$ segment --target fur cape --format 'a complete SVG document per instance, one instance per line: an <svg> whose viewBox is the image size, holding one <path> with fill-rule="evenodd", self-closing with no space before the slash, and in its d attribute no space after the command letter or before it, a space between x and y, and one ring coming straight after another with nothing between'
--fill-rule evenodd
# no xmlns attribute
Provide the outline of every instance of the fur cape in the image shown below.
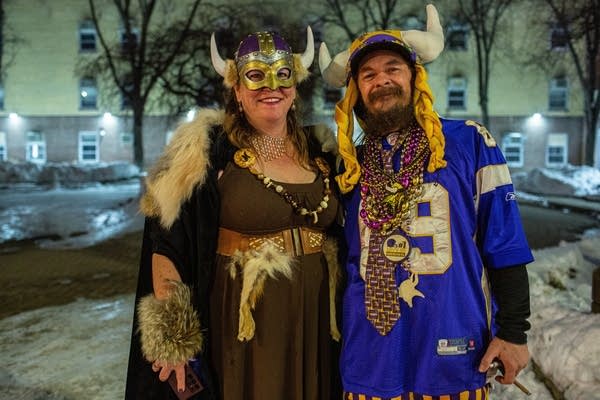
<svg viewBox="0 0 600 400"><path fill-rule="evenodd" d="M181 125L175 132L171 141L153 169L149 173L145 183L145 192L140 203L141 211L148 217L156 217L163 228L169 229L177 219L182 206L192 195L196 187L203 184L211 167L210 162L211 140L210 133L214 126L222 125L224 118L223 110L204 109L199 111L193 121ZM263 292L264 284L267 278L291 277L292 257L278 252L268 246L238 254L232 258L232 263L241 266L242 288L239 316L238 340L243 341L252 339L255 327L251 311L254 309ZM323 247L328 265L329 276L330 318L330 334L336 341L341 337L337 324L335 303L340 270L337 254L338 248L334 238L328 238ZM320 151L333 154L337 152L337 145L332 131L324 125L315 126L311 131L320 145ZM174 348L173 357L184 350ZM143 338L144 325L140 319L140 329ZM140 309L145 303L141 302L139 311L141 316L145 309ZM195 337L194 333L188 332L188 336ZM153 315L150 310L143 315Z"/></svg>

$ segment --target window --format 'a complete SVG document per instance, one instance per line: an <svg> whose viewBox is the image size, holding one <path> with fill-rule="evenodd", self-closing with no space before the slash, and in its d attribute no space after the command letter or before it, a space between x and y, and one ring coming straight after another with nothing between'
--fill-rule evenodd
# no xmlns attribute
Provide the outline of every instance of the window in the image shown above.
<svg viewBox="0 0 600 400"><path fill-rule="evenodd" d="M119 33L120 38L121 52L125 53L136 48L139 42L139 30L136 28L131 28L129 33L125 29L121 29Z"/></svg>
<svg viewBox="0 0 600 400"><path fill-rule="evenodd" d="M568 135L565 133L549 133L548 138L546 152L546 167L558 167L563 166L567 164L568 144Z"/></svg>
<svg viewBox="0 0 600 400"><path fill-rule="evenodd" d="M97 99L98 93L96 85L96 81L92 78L84 78L80 80L79 96L80 100L80 109L97 109Z"/></svg>
<svg viewBox="0 0 600 400"><path fill-rule="evenodd" d="M413 15L409 15L404 18L401 23L402 30L423 30L424 26L423 22L417 17Z"/></svg>
<svg viewBox="0 0 600 400"><path fill-rule="evenodd" d="M121 90L120 94L121 96L121 110L127 110L131 109L131 100L130 96L133 91L133 80L130 74L128 74L123 78L124 86L124 90Z"/></svg>
<svg viewBox="0 0 600 400"><path fill-rule="evenodd" d="M86 163L91 163L99 161L99 138L97 133L93 131L83 131L79 132L78 155L79 162Z"/></svg>
<svg viewBox="0 0 600 400"><path fill-rule="evenodd" d="M121 133L121 143L124 145L131 145L133 142L133 134L130 132L125 132Z"/></svg>
<svg viewBox="0 0 600 400"><path fill-rule="evenodd" d="M502 139L502 150L504 154L506 160L509 167L522 167L524 162L523 151L523 134L516 132L511 132L504 135Z"/></svg>
<svg viewBox="0 0 600 400"><path fill-rule="evenodd" d="M80 52L96 52L96 30L94 25L92 21L87 20L80 23L79 29L79 46Z"/></svg>
<svg viewBox="0 0 600 400"><path fill-rule="evenodd" d="M121 110L130 110L131 108L131 103L130 99L125 93L121 92Z"/></svg>
<svg viewBox="0 0 600 400"><path fill-rule="evenodd" d="M26 136L27 140L26 145L26 160L30 162L39 163L46 163L46 144L43 132L35 131L29 131Z"/></svg>
<svg viewBox="0 0 600 400"><path fill-rule="evenodd" d="M462 77L451 77L448 82L448 109L466 109L466 93L467 83L466 78Z"/></svg>
<svg viewBox="0 0 600 400"><path fill-rule="evenodd" d="M459 51L463 51L467 50L468 44L468 37L469 29L467 24L458 22L454 22L449 25L446 34L446 47L450 50Z"/></svg>
<svg viewBox="0 0 600 400"><path fill-rule="evenodd" d="M568 86L568 82L565 76L559 76L554 78L550 80L549 95L549 110L567 110Z"/></svg>
<svg viewBox="0 0 600 400"><path fill-rule="evenodd" d="M7 159L7 150L6 137L6 133L4 132L0 132L0 161L6 161Z"/></svg>
<svg viewBox="0 0 600 400"><path fill-rule="evenodd" d="M558 24L553 24L550 29L550 49L558 51L563 51L567 49L568 39L568 31L563 27Z"/></svg>

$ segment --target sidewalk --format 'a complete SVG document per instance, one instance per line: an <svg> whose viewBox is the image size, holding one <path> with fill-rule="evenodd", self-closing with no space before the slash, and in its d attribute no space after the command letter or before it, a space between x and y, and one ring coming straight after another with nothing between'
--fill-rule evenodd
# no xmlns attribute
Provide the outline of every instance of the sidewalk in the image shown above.
<svg viewBox="0 0 600 400"><path fill-rule="evenodd" d="M539 195L523 192L518 198L519 203L561 209L567 209L578 212L589 214L600 214L600 197L590 197L584 198L563 196L543 195Z"/></svg>
<svg viewBox="0 0 600 400"><path fill-rule="evenodd" d="M584 198L577 198L554 196L544 196L550 206L559 208L560 207L567 208L575 211L586 212L600 213L600 199L595 201Z"/></svg>

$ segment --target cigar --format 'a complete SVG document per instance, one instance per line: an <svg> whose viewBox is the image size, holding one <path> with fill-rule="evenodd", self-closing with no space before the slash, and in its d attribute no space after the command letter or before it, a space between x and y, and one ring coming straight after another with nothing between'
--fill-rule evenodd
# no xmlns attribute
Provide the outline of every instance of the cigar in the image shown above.
<svg viewBox="0 0 600 400"><path fill-rule="evenodd" d="M490 365L490 369L498 371L503 375L504 375L504 366L501 360L494 360ZM525 386L516 379L514 379L513 384L526 395L529 396L532 394Z"/></svg>

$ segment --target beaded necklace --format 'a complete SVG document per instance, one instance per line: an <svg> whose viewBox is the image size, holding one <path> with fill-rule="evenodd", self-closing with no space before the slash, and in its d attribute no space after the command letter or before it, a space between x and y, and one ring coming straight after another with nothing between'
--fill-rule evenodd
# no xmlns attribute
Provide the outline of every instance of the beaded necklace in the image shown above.
<svg viewBox="0 0 600 400"><path fill-rule="evenodd" d="M318 223L318 214L324 211L328 206L329 196L331 192L329 185L329 177L330 169L326 162L320 157L314 158L323 178L323 197L316 209L310 210L305 206L296 201L292 195L281 185L276 183L270 178L256 169L257 155L252 149L246 148L242 148L234 153L234 161L239 167L247 169L260 181L264 184L267 189L271 189L285 200L299 215L306 216L311 215L313 224Z"/></svg>
<svg viewBox="0 0 600 400"><path fill-rule="evenodd" d="M415 204L422 192L423 174L426 161L430 154L428 141L422 128L416 123L409 127L401 142L400 167L398 172L389 171L384 168L382 154L383 150L381 138L367 136L365 144L365 154L363 170L360 181L360 185L362 204L360 212L360 216L366 225L373 230L386 234L400 226L408 219L410 211Z"/></svg>
<svg viewBox="0 0 600 400"><path fill-rule="evenodd" d="M264 134L257 135L253 135L250 141L252 145L262 160L268 162L279 158L284 155L286 151L287 137L274 137Z"/></svg>

